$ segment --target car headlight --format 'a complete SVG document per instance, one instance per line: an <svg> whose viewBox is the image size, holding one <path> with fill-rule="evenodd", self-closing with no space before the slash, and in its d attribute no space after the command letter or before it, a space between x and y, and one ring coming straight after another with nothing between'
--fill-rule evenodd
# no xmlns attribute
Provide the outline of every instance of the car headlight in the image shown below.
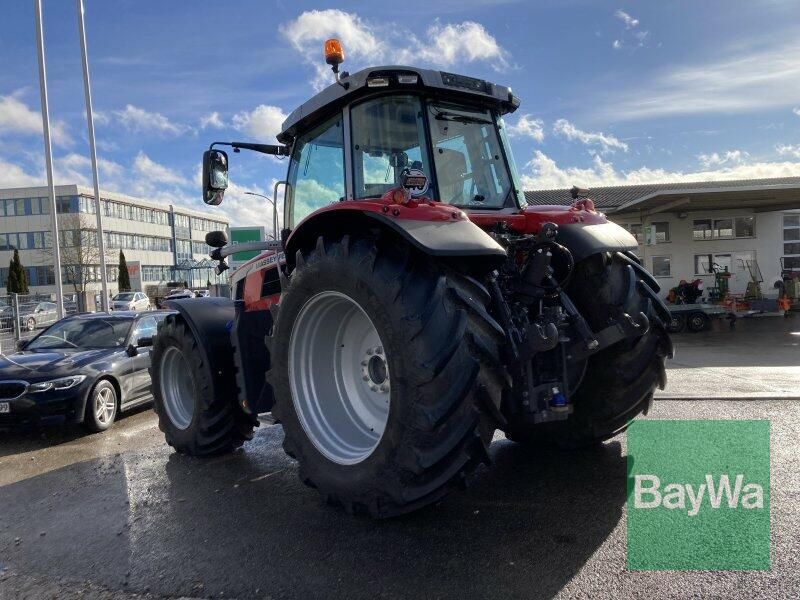
<svg viewBox="0 0 800 600"><path fill-rule="evenodd" d="M30 384L28 388L28 392L35 393L50 390L64 390L69 389L81 383L86 379L86 375L75 375L47 381Z"/></svg>

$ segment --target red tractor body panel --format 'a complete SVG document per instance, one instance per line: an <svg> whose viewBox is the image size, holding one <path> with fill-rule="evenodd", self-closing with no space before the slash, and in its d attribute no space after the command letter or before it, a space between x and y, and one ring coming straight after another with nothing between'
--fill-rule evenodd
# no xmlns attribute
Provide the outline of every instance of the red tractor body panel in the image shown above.
<svg viewBox="0 0 800 600"><path fill-rule="evenodd" d="M306 217L295 227L286 241L286 246L291 255L292 249L312 221L324 215L344 215L357 213L361 215L373 215L383 221L388 220L403 228L409 221L459 225L463 228L468 222L477 225L481 230L490 231L502 226L518 234L537 233L543 223L554 223L558 225L600 225L609 223L604 214L596 212L591 200L578 200L570 206L555 205L529 206L513 211L501 210L495 211L465 210L425 198L412 199L404 203L395 203L392 199L392 190L379 199L341 201L319 209ZM266 310L279 302L280 293L264 294L264 282L269 272L285 263L284 254L267 251L238 268L230 280L234 286L244 277L243 295L240 299L245 301L245 311ZM483 243L497 245L492 241L478 240ZM440 228L436 236L444 239ZM468 241L465 246L469 252Z"/></svg>

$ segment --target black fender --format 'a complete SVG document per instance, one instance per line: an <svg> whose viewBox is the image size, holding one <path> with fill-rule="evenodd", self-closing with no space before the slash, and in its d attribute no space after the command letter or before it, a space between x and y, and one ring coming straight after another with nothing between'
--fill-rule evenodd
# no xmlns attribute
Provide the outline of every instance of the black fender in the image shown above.
<svg viewBox="0 0 800 600"><path fill-rule="evenodd" d="M313 245L320 234L341 234L378 229L392 233L427 255L448 259L457 258L470 258L490 269L499 267L506 258L506 250L483 230L467 219L447 221L428 221L393 218L378 212L348 209L328 210L307 218L294 229L286 242L286 260L289 268L293 269L297 250Z"/></svg>
<svg viewBox="0 0 800 600"><path fill-rule="evenodd" d="M635 237L622 227L612 222L596 224L589 224L579 223L560 225L558 229L557 241L570 250L576 263L594 254L606 252L630 252L638 250L638 243Z"/></svg>
<svg viewBox="0 0 800 600"><path fill-rule="evenodd" d="M271 409L273 401L272 388L265 380L265 373L269 366L269 354L264 342L265 335L271 329L272 317L270 310L244 312L244 301L234 301L227 298L212 297L172 300L167 302L168 307L176 310L193 333L204 359L211 369L214 380L215 394L230 393L232 382L235 382L236 400L244 410L254 416Z"/></svg>
<svg viewBox="0 0 800 600"><path fill-rule="evenodd" d="M235 313L234 301L228 298L211 297L207 298L190 298L171 300L165 302L167 308L175 310L179 314L168 318L180 318L186 323L193 335L205 364L210 366L215 395L223 395L230 394L231 384L235 371L235 367L231 345L231 331L234 325Z"/></svg>

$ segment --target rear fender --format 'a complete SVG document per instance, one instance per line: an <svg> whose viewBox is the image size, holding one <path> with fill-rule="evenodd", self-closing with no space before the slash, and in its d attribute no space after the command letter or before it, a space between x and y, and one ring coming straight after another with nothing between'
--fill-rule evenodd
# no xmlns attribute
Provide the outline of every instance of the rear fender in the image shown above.
<svg viewBox="0 0 800 600"><path fill-rule="evenodd" d="M264 337L271 328L272 316L269 310L244 312L244 302L215 297L169 301L168 306L176 310L189 327L198 343L199 352L210 367L213 379L215 395L220 396L230 393L231 375L235 374L236 388L236 400L245 411L253 415L271 410L273 400L272 388L265 381L265 374L269 364L269 354L264 342Z"/></svg>
<svg viewBox="0 0 800 600"><path fill-rule="evenodd" d="M629 252L638 250L638 244L636 238L625 229L613 222L603 223L573 223L560 225L558 229L557 241L570 250L576 262L584 259L594 254L606 252Z"/></svg>
<svg viewBox="0 0 800 600"><path fill-rule="evenodd" d="M505 260L506 252L492 237L468 219L465 213L454 207L438 203L405 205L388 204L382 201L364 201L341 202L317 211L302 221L292 232L286 242L286 261L290 269L294 268L296 251L304 247L313 246L317 237L323 234L340 235L347 233L383 230L391 232L427 255L445 258L467 258L484 263L493 268L498 266Z"/></svg>

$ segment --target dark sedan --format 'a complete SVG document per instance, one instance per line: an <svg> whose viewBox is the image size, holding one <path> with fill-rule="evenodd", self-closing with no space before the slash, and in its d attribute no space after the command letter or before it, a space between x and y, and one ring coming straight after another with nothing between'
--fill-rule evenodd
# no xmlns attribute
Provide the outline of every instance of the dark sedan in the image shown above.
<svg viewBox="0 0 800 600"><path fill-rule="evenodd" d="M8 356L0 356L0 426L23 424L46 424L66 421L81 422L91 431L102 431L110 427L120 412L151 401L151 384L148 369L150 362L150 348L159 323L170 311L142 313L125 312L82 314L62 319L28 342L21 342L20 351Z"/></svg>

